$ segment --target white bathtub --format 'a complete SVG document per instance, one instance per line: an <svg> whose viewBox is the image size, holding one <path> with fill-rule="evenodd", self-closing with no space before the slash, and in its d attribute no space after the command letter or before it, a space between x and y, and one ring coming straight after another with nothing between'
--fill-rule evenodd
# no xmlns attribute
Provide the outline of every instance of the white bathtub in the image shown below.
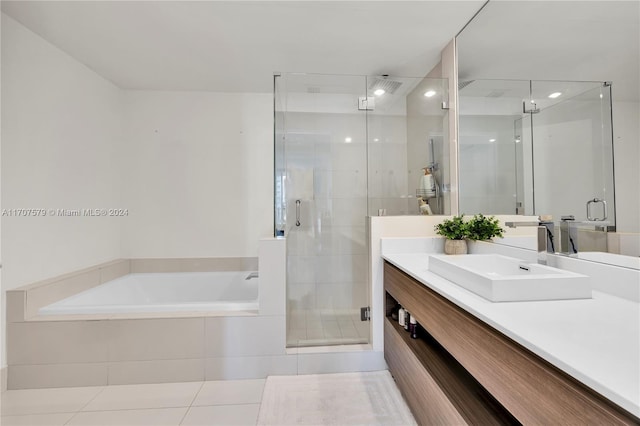
<svg viewBox="0 0 640 426"><path fill-rule="evenodd" d="M247 271L233 272L195 272L173 273L139 273L126 275L41 308L38 314L43 315L130 313L192 311L258 311L258 278L247 279L252 272Z"/></svg>

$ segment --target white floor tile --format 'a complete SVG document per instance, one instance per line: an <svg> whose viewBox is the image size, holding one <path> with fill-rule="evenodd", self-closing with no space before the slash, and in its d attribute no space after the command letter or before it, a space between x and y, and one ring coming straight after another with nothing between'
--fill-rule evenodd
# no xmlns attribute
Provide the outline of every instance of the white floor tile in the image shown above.
<svg viewBox="0 0 640 426"><path fill-rule="evenodd" d="M56 413L65 413L78 411L83 407L104 389L104 387L79 387L77 388L56 388L44 389L10 390L2 393L1 400L2 416L33 414Z"/></svg>
<svg viewBox="0 0 640 426"><path fill-rule="evenodd" d="M260 404L245 404L243 405L227 405L219 406L191 407L188 412L181 425L186 426L210 426L223 425L227 426L246 425L256 425Z"/></svg>
<svg viewBox="0 0 640 426"><path fill-rule="evenodd" d="M129 409L162 408L179 407L188 407L194 399L197 393L202 386L202 382L190 382L186 383L176 383L133 385L127 385L109 386L84 408L81 411L103 411Z"/></svg>
<svg viewBox="0 0 640 426"><path fill-rule="evenodd" d="M170 408L152 409L130 410L104 411L81 412L76 414L67 425L72 426L178 426L188 410L187 406L182 408Z"/></svg>
<svg viewBox="0 0 640 426"><path fill-rule="evenodd" d="M218 405L243 404L260 403L265 383L265 379L259 379L257 380L243 380L221 381L215 381L205 382L192 405L195 406Z"/></svg>
<svg viewBox="0 0 640 426"><path fill-rule="evenodd" d="M0 424L3 426L60 426L64 425L73 417L74 413L54 413L50 414L36 414L28 415L6 416L2 416L0 419Z"/></svg>

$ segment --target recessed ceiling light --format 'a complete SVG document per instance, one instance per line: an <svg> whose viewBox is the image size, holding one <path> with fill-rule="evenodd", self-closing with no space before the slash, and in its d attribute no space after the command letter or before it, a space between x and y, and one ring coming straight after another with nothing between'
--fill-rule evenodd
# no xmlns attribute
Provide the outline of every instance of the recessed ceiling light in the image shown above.
<svg viewBox="0 0 640 426"><path fill-rule="evenodd" d="M560 92L555 92L547 96L550 98L554 99L562 95L562 93Z"/></svg>
<svg viewBox="0 0 640 426"><path fill-rule="evenodd" d="M379 138L374 138L374 142L379 142Z"/></svg>
<svg viewBox="0 0 640 426"><path fill-rule="evenodd" d="M350 137L346 137L345 139L345 143L350 143L352 142L352 138Z"/></svg>
<svg viewBox="0 0 640 426"><path fill-rule="evenodd" d="M491 138L493 139L489 139L489 142L494 142L497 140L495 139Z"/></svg>
<svg viewBox="0 0 640 426"><path fill-rule="evenodd" d="M429 90L423 94L425 95L423 96L427 97L431 97L435 95L437 93L433 90Z"/></svg>
<svg viewBox="0 0 640 426"><path fill-rule="evenodd" d="M374 95L379 96L383 95L385 92L385 90L383 89L378 89L374 91Z"/></svg>

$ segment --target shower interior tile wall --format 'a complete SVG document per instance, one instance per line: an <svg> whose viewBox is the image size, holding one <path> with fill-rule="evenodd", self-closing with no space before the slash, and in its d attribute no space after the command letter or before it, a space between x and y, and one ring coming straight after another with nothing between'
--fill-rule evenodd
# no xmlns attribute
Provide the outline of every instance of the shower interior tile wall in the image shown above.
<svg viewBox="0 0 640 426"><path fill-rule="evenodd" d="M369 335L369 324L360 322L359 307L368 306L367 275L367 252L365 217L380 208L387 208L387 214L407 213L407 198L400 196L407 192L406 169L406 123L404 117L377 116L368 118L369 123L379 123L367 129L364 112L352 114L304 113L287 113L287 123L285 149L288 162L287 226L288 278L289 340L310 340L330 338L361 340ZM299 228L292 223L296 215L295 199L301 199ZM375 126L385 131L376 131Z"/></svg>
<svg viewBox="0 0 640 426"><path fill-rule="evenodd" d="M368 190L369 202L368 211L369 215L378 215L378 209L385 209L387 215L405 215L411 213L417 213L417 204L414 199L406 196L415 194L415 188L407 178L407 149L409 142L407 135L407 118L404 114L399 116L370 114L368 118L369 141L368 152Z"/></svg>
<svg viewBox="0 0 640 426"><path fill-rule="evenodd" d="M512 116L488 116L484 115L474 116L467 115L459 117L461 130L460 139L460 212L470 214L478 212L493 214L515 211L516 201L514 195L516 191L516 173L514 145L514 121L520 117ZM494 142L489 141L494 138Z"/></svg>

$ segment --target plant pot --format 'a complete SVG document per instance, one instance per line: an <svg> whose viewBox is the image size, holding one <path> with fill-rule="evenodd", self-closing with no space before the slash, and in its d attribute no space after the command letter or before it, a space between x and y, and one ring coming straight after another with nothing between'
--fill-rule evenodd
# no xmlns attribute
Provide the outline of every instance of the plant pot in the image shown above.
<svg viewBox="0 0 640 426"><path fill-rule="evenodd" d="M467 254L468 251L467 246L467 241L463 239L461 240L457 240L445 239L444 250L445 254L453 255L454 254Z"/></svg>

